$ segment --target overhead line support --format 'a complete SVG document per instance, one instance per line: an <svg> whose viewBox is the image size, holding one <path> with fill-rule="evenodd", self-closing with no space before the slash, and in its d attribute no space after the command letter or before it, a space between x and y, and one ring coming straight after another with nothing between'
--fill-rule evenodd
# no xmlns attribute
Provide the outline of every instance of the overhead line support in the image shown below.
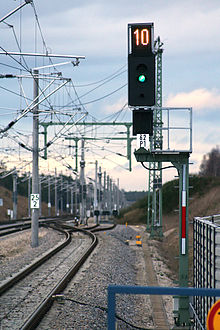
<svg viewBox="0 0 220 330"><path fill-rule="evenodd" d="M56 58L61 58L78 59L85 59L85 56L81 55L73 55L57 54L45 53L47 54L39 53L35 53L17 52L6 51L2 52L1 50L0 55L23 56L28 56L33 57L31 56L38 57ZM40 68L35 68L37 69L44 68L42 67L38 67Z"/></svg>
<svg viewBox="0 0 220 330"><path fill-rule="evenodd" d="M33 0L25 0L25 2L10 12L1 19L0 18L0 23L2 22L9 17L22 8L26 5L33 2Z"/></svg>
<svg viewBox="0 0 220 330"><path fill-rule="evenodd" d="M131 137L130 134L130 128L132 127L133 123L129 122L96 122L80 122L73 124L75 123L55 122L47 122L45 123L40 123L40 124L44 129L45 130L41 133L44 135L44 159L47 159L47 128L50 126L68 125L83 126L125 126L126 128L126 132L127 136L126 138L122 138L112 137L114 138L103 137L102 139L121 140L127 140L127 158L129 162L129 171L133 170L132 169L131 160L131 143L135 138ZM74 140L76 144L76 171L78 170L77 159L78 141L82 138L74 137L67 137L64 139L69 140ZM100 139L102 138L83 137L84 140L102 140Z"/></svg>
<svg viewBox="0 0 220 330"><path fill-rule="evenodd" d="M33 100L34 105L33 112L33 149L32 153L33 157L32 172L32 194L40 195L39 194L39 156L38 152L39 146L39 140L38 136L39 126L38 104L39 87L38 72L39 71L35 70L34 86L33 90L34 90ZM38 242L39 220L39 208L33 208L32 211L32 225L31 242L31 246L33 247L37 247L39 243Z"/></svg>
<svg viewBox="0 0 220 330"><path fill-rule="evenodd" d="M150 236L152 237L156 236L161 237L163 236L162 227L162 169L161 171L162 163L160 162L149 162L149 166L150 170L149 172L148 191L148 203L147 226L147 230L150 231ZM162 52L163 54L162 44L159 36L156 42L156 102L156 106L154 110L153 127L154 125L154 133L153 137L151 141L151 148L155 149L162 150L163 146L162 127L162 88Z"/></svg>

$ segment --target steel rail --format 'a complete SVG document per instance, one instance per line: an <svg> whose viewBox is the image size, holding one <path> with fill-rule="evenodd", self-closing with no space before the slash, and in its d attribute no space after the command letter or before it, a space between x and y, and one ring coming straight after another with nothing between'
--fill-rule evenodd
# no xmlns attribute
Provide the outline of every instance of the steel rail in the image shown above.
<svg viewBox="0 0 220 330"><path fill-rule="evenodd" d="M31 224L31 218L29 217L25 217L23 218L18 218L15 220L4 220L0 222L0 229L1 231L1 226L7 226L7 224L10 228L13 224L15 225L20 223L27 222L29 221ZM69 219L62 216L63 217L55 216L49 216L51 217L45 216L41 216L40 218L39 216L39 221L43 220L48 221L52 221L52 220L56 221L62 219L64 220Z"/></svg>
<svg viewBox="0 0 220 330"><path fill-rule="evenodd" d="M20 219L10 224L0 225L0 237L8 235L22 230L28 229L31 227L31 223L30 218L28 219ZM42 217L39 221L39 226L43 226L49 223L51 223L55 222L59 220L57 217L49 217L51 218ZM19 221L20 221L20 223L16 223ZM22 220L23 222L23 223L21 222Z"/></svg>
<svg viewBox="0 0 220 330"><path fill-rule="evenodd" d="M10 227L2 229L1 227L0 232L0 237L10 235L10 234L18 232L22 230L29 229L30 227L30 225L28 224L24 224L20 225L14 226L10 228Z"/></svg>
<svg viewBox="0 0 220 330"><path fill-rule="evenodd" d="M38 260L25 268L14 276L8 280L3 284L0 287L0 296L12 287L26 276L29 274L41 265L47 260L50 258L66 246L71 242L71 234L68 232L59 228L52 228L59 231L65 234L66 236L66 240L60 244L48 253Z"/></svg>
<svg viewBox="0 0 220 330"><path fill-rule="evenodd" d="M92 228L82 229L83 228L78 228L70 224L65 224L57 223L55 229L65 233L67 237L66 241L62 243L56 248L39 260L15 276L0 287L0 295L11 287L35 269L42 264L53 255L60 250L65 246L71 241L71 231L80 232L91 237L92 242L81 257L76 261L63 277L53 288L50 292L42 301L29 317L28 317L20 328L20 329L24 330L31 329L35 329L41 320L48 311L54 302L54 298L64 290L69 282L78 271L88 257L94 249L98 243L98 239L96 235L92 231L102 231L115 228L115 224L109 227L97 228L97 226L92 226ZM87 230L90 229L90 231Z"/></svg>
<svg viewBox="0 0 220 330"><path fill-rule="evenodd" d="M32 314L25 322L21 328L23 330L35 329L38 325L40 321L48 311L52 305L54 300L54 297L62 292L66 287L69 282L78 271L83 264L91 253L95 248L98 243L98 237L90 231L88 231L85 229L76 228L70 225L65 224L61 225L71 230L78 231L90 236L92 240L90 247L88 247L86 251L70 269L58 283L51 291L38 307ZM115 223L113 226L102 228L93 228L92 231L98 231L112 229L115 227Z"/></svg>
<svg viewBox="0 0 220 330"><path fill-rule="evenodd" d="M114 229L116 226L116 224L113 224L113 225L106 227L108 226L104 227L95 228L90 231L95 232L96 232L108 230Z"/></svg>
<svg viewBox="0 0 220 330"><path fill-rule="evenodd" d="M26 330L31 329L35 329L43 317L48 311L52 305L54 300L54 298L53 297L62 292L66 287L69 282L72 278L78 271L88 257L94 249L98 243L98 240L96 236L92 233L83 229L77 229L72 227L71 229L75 231L83 232L84 234L88 235L92 238L92 242L85 252L74 264L69 270L51 291L32 314L24 323L22 327L19 329Z"/></svg>
<svg viewBox="0 0 220 330"><path fill-rule="evenodd" d="M30 222L22 223L16 223L6 226L8 225L4 225L2 228L0 225L0 237L9 235L13 233L20 232L18 231L29 229L31 226L31 222L29 219L25 221L29 221ZM40 220L39 224L40 226L44 226L49 222L57 221L57 218L49 218L51 219ZM99 225L96 224L96 225L89 227L84 228L82 229L88 230L92 230L98 227ZM99 229L97 231L101 230L103 229Z"/></svg>

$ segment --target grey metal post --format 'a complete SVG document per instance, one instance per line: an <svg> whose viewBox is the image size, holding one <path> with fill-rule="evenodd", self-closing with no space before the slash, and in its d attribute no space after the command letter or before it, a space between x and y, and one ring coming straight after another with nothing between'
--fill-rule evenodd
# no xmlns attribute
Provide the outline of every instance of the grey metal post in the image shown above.
<svg viewBox="0 0 220 330"><path fill-rule="evenodd" d="M32 194L39 194L39 182L38 153L39 145L38 134L39 128L38 107L38 99L37 99L39 92L38 70L34 70L33 75L34 73L34 79L33 94L34 102L36 105L33 109L33 149L32 156L33 154L32 173ZM40 244L38 243L39 221L39 209L37 208L33 208L32 211L32 224L31 245L32 247L36 247Z"/></svg>
<svg viewBox="0 0 220 330"><path fill-rule="evenodd" d="M114 209L117 210L118 209L117 206L117 186L115 183L113 187L114 187Z"/></svg>
<svg viewBox="0 0 220 330"><path fill-rule="evenodd" d="M110 181L110 214L112 214L113 207L112 206L112 200L113 194L112 196L113 188L112 190L113 186L113 183L111 178Z"/></svg>
<svg viewBox="0 0 220 330"><path fill-rule="evenodd" d="M67 181L66 187L67 191L66 192L66 212L69 213L69 184Z"/></svg>
<svg viewBox="0 0 220 330"><path fill-rule="evenodd" d="M77 182L77 177L75 180L75 216L78 216L78 203L77 198L78 200L77 195L77 191L78 187Z"/></svg>
<svg viewBox="0 0 220 330"><path fill-rule="evenodd" d="M110 215L111 206L110 203L111 205L110 200L110 178L108 174L107 179L107 209ZM108 216L108 221L109 219L109 214Z"/></svg>
<svg viewBox="0 0 220 330"><path fill-rule="evenodd" d="M84 140L82 140L81 149L81 153L80 170L80 176L81 194L80 212L80 221L81 223L85 223L86 221L86 214L85 216L86 211L85 195L86 186L85 185L85 176L84 171L85 167L84 150Z"/></svg>
<svg viewBox="0 0 220 330"><path fill-rule="evenodd" d="M28 217L31 217L31 213L30 202L31 186L31 176L29 171L28 184Z"/></svg>
<svg viewBox="0 0 220 330"><path fill-rule="evenodd" d="M157 212L156 203L157 202L156 199L157 196L156 195L157 191L156 193L156 189L153 189L153 210L152 208L153 216L152 220L153 222L151 227L154 231L154 227L156 227L157 216ZM155 177L155 170L154 172L154 179Z"/></svg>
<svg viewBox="0 0 220 330"><path fill-rule="evenodd" d="M14 220L17 219L17 173L16 171L13 175L13 218Z"/></svg>
<svg viewBox="0 0 220 330"><path fill-rule="evenodd" d="M112 210L116 209L115 208L115 185L113 179L112 181L112 185L111 189L112 195Z"/></svg>
<svg viewBox="0 0 220 330"><path fill-rule="evenodd" d="M106 178L106 171L104 171L104 176L103 191L103 210L106 211L107 211L107 194L106 183L107 185ZM105 217L107 221L107 214Z"/></svg>
<svg viewBox="0 0 220 330"><path fill-rule="evenodd" d="M51 216L51 179L48 175L48 216Z"/></svg>
<svg viewBox="0 0 220 330"><path fill-rule="evenodd" d="M120 209L119 204L119 177L117 180L117 193L116 191L117 196L116 201L117 199L117 210L119 213L119 207Z"/></svg>
<svg viewBox="0 0 220 330"><path fill-rule="evenodd" d="M93 208L93 204L94 192L93 184L91 181L89 184L89 201L90 205L89 203L90 217L91 215L91 211L93 210L94 212Z"/></svg>
<svg viewBox="0 0 220 330"><path fill-rule="evenodd" d="M104 171L103 182L103 210L106 210L106 171Z"/></svg>
<svg viewBox="0 0 220 330"><path fill-rule="evenodd" d="M55 167L55 216L58 216L58 210L57 195L57 171Z"/></svg>
<svg viewBox="0 0 220 330"><path fill-rule="evenodd" d="M61 212L60 213L62 217L63 213L63 177L61 172L61 179L60 194L60 204L61 202L60 208Z"/></svg>
<svg viewBox="0 0 220 330"><path fill-rule="evenodd" d="M70 187L71 200L71 204L70 213L73 214L73 186Z"/></svg>
<svg viewBox="0 0 220 330"><path fill-rule="evenodd" d="M97 191L97 177L98 163L96 159L95 166L95 180L94 195L94 211L97 211L98 210L98 206ZM98 224L98 216L96 216L96 224Z"/></svg>
<svg viewBox="0 0 220 330"><path fill-rule="evenodd" d="M99 215L98 218L98 223L100 223L101 219L101 180L102 176L101 167L99 167L98 177L99 179L99 189L98 204Z"/></svg>

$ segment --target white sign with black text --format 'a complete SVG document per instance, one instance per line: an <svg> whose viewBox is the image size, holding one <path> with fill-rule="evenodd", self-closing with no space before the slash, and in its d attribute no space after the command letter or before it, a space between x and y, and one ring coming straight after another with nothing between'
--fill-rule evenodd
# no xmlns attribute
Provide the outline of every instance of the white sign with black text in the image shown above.
<svg viewBox="0 0 220 330"><path fill-rule="evenodd" d="M137 134L137 147L138 149L142 147L146 149L149 149L149 141L148 134Z"/></svg>
<svg viewBox="0 0 220 330"><path fill-rule="evenodd" d="M30 203L31 205L29 206L33 209L34 208L38 209L39 207L39 194L31 194L30 197L31 195L31 200L30 198L31 203Z"/></svg>

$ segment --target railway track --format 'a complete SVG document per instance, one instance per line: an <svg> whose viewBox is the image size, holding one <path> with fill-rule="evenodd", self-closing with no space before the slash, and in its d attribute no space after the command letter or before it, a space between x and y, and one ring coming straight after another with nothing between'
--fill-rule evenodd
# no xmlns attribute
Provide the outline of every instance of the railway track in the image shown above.
<svg viewBox="0 0 220 330"><path fill-rule="evenodd" d="M65 232L66 238L57 248L51 251L32 265L3 284L0 288L0 303L2 307L0 313L0 324L2 329L32 329L36 327L40 320L49 309L53 302L53 297L61 292L66 286L95 247L98 241L95 235L90 231L76 228L72 225L66 224L65 226L60 223L55 227L59 230ZM90 230L96 230L95 226Z"/></svg>
<svg viewBox="0 0 220 330"><path fill-rule="evenodd" d="M9 235L17 232L23 230L31 228L29 224L16 224L18 225L5 226L1 226L0 231L0 237Z"/></svg>
<svg viewBox="0 0 220 330"><path fill-rule="evenodd" d="M14 233L31 228L31 223L30 219L26 219L25 221L20 219L20 220L12 222L14 223L9 223L0 225L0 237L9 235L13 233ZM43 218L39 220L39 226L42 226L49 223L49 224L52 223L59 221L57 218L57 217L53 218Z"/></svg>
<svg viewBox="0 0 220 330"><path fill-rule="evenodd" d="M107 329L107 312L106 289L109 284L128 285L152 285L149 281L149 271L148 266L149 260L145 260L143 249L132 244L127 244L127 239L134 240L137 231L132 228L119 225L114 231L99 234L99 245L96 251L90 259L62 293L54 298L54 305L43 319L37 329L41 330L54 329ZM117 329L170 329L166 322L161 320L161 313L152 306L149 296L127 295L117 295L116 314Z"/></svg>
<svg viewBox="0 0 220 330"><path fill-rule="evenodd" d="M66 236L65 240L54 249L41 258L34 264L26 269L23 274L19 274L0 287L0 304L2 307L0 313L0 329L32 329L36 328L46 313L64 290L68 283L77 272L88 256L97 244L97 239L92 231L108 230L114 228L114 225L110 227L106 226L101 228L98 226L90 226L85 229L77 228L72 224L57 222L56 229L62 231ZM155 324L158 328L169 329L167 321L161 301L152 301L153 309L153 317ZM152 281L149 274L153 274L153 270L149 269L149 260L147 260L148 268L148 280Z"/></svg>

